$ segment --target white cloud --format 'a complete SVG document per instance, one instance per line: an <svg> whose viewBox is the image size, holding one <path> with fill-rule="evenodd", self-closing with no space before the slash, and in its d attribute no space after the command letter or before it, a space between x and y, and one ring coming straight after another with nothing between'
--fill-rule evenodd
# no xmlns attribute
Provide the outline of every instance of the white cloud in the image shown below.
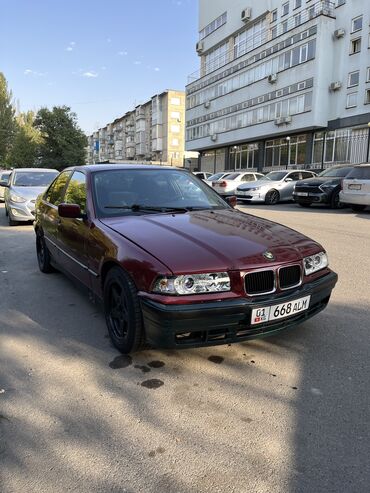
<svg viewBox="0 0 370 493"><path fill-rule="evenodd" d="M41 72L35 71L31 69L27 69L24 71L24 75L29 76L42 77L46 75L46 73L45 72Z"/></svg>
<svg viewBox="0 0 370 493"><path fill-rule="evenodd" d="M127 56L128 54L128 52L126 51L120 51L119 50L118 55L123 56Z"/></svg>
<svg viewBox="0 0 370 493"><path fill-rule="evenodd" d="M97 78L99 74L97 72L93 71L87 71L82 74L83 77L92 78Z"/></svg>
<svg viewBox="0 0 370 493"><path fill-rule="evenodd" d="M72 46L75 46L77 44L73 41L72 40L69 44Z"/></svg>
<svg viewBox="0 0 370 493"><path fill-rule="evenodd" d="M104 71L108 68L106 66L102 66L101 69L102 70Z"/></svg>
<svg viewBox="0 0 370 493"><path fill-rule="evenodd" d="M68 46L66 49L66 51L70 51L69 52L73 51L73 47L72 46Z"/></svg>
<svg viewBox="0 0 370 493"><path fill-rule="evenodd" d="M158 67L156 67L155 66L154 71L159 72L160 70L160 68Z"/></svg>
<svg viewBox="0 0 370 493"><path fill-rule="evenodd" d="M112 39L111 38L107 38L106 42L107 40L107 43L111 43L112 41Z"/></svg>
<svg viewBox="0 0 370 493"><path fill-rule="evenodd" d="M73 51L76 44L76 42L72 41L70 42L69 43L69 44L66 49L66 51L70 52Z"/></svg>
<svg viewBox="0 0 370 493"><path fill-rule="evenodd" d="M136 65L141 65L142 62L137 60L133 62L135 66Z"/></svg>

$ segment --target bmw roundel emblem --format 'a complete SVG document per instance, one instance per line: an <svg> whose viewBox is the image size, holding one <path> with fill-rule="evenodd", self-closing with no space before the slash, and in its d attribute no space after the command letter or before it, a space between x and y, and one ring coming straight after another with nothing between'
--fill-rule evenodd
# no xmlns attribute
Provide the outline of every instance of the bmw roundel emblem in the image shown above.
<svg viewBox="0 0 370 493"><path fill-rule="evenodd" d="M265 258L272 261L273 260L275 260L275 258L273 254L269 251L267 251L263 253L264 258Z"/></svg>

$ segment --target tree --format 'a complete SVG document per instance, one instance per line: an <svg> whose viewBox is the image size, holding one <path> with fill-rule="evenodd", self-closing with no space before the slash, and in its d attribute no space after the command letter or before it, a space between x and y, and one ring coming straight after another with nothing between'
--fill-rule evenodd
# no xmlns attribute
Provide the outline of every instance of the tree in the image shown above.
<svg viewBox="0 0 370 493"><path fill-rule="evenodd" d="M86 154L87 138L78 126L76 114L67 106L55 107L51 110L44 108L40 109L37 114L34 123L34 127L40 131L43 139L39 149L40 166L60 169L74 165L82 165L86 163Z"/></svg>
<svg viewBox="0 0 370 493"><path fill-rule="evenodd" d="M12 103L12 93L8 89L7 82L4 75L0 71L0 164L5 163L13 141L16 128L15 115L15 109Z"/></svg>
<svg viewBox="0 0 370 493"><path fill-rule="evenodd" d="M38 158L40 147L43 142L43 139L40 131L34 127L35 114L30 110L29 112L19 114L16 118L17 128L13 144L8 159L9 164L13 167L32 167L38 165Z"/></svg>

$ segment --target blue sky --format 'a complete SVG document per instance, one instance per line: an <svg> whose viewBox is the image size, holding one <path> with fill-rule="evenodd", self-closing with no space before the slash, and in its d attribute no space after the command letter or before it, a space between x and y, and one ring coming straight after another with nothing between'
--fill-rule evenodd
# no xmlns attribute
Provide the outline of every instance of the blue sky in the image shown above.
<svg viewBox="0 0 370 493"><path fill-rule="evenodd" d="M197 40L198 0L77 0L0 0L1 21L0 34L0 70L4 73L14 97L19 101L21 110L38 109L42 106L68 105L77 113L80 126L86 133L90 133L96 128L104 125L164 89L184 89L188 75L198 68L198 59L195 52L195 44Z"/></svg>

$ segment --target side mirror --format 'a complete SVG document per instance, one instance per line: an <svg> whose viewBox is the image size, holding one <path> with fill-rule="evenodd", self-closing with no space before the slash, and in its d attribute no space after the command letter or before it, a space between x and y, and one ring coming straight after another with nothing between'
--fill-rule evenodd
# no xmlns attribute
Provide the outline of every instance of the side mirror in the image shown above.
<svg viewBox="0 0 370 493"><path fill-rule="evenodd" d="M235 196L229 196L231 197L226 197L225 200L232 208L235 208L237 204L237 197Z"/></svg>
<svg viewBox="0 0 370 493"><path fill-rule="evenodd" d="M294 180L291 178L287 178L286 177L285 182L291 182Z"/></svg>
<svg viewBox="0 0 370 493"><path fill-rule="evenodd" d="M9 188L9 185L8 180L0 180L0 186L4 187Z"/></svg>
<svg viewBox="0 0 370 493"><path fill-rule="evenodd" d="M75 204L69 204L63 203L58 205L58 213L60 217L67 218L71 218L75 219L79 218L83 218L85 216L81 213L81 209L79 205Z"/></svg>

